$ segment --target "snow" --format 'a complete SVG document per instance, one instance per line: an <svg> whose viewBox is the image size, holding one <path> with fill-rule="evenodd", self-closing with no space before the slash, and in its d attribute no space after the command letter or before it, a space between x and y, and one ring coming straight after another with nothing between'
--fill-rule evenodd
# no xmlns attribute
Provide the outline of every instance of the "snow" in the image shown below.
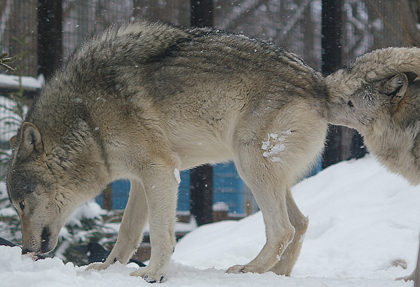
<svg viewBox="0 0 420 287"><path fill-rule="evenodd" d="M282 162L281 158L277 157L278 154L285 150L286 146L285 146L284 142L287 136L291 134L291 130L287 130L287 131L282 132L280 136L278 134L274 133L270 133L269 132L267 141L263 141L262 145L263 155L265 157L269 158L273 162Z"/></svg>
<svg viewBox="0 0 420 287"><path fill-rule="evenodd" d="M180 172L176 167L174 170L174 175L177 182L179 184L181 183L181 179Z"/></svg>
<svg viewBox="0 0 420 287"><path fill-rule="evenodd" d="M229 208L229 205L227 203L223 202L217 202L212 205L212 210L215 211L223 211L228 212Z"/></svg>
<svg viewBox="0 0 420 287"><path fill-rule="evenodd" d="M420 215L420 188L411 186L401 177L389 173L368 155L366 158L355 161L342 162L323 171L317 175L301 182L293 188L293 193L299 207L310 219L309 229L304 240L302 251L291 277L278 276L270 272L263 274L227 274L223 272L229 266L246 263L257 254L265 242L264 229L261 213L257 213L242 220L218 222L200 227L185 236L176 246L163 286L222 286L233 287L262 286L339 287L356 286L383 287L412 286L413 282L395 281L396 277L408 275L414 269L418 246ZM65 264L57 258L34 261L20 254L20 248L0 247L0 281L2 287L21 286L76 286L151 286L140 278L128 276L136 267L132 265L125 266L116 264L103 271L83 271L85 267L76 267L69 263ZM408 267L407 271L391 263L398 259L406 260Z"/></svg>
<svg viewBox="0 0 420 287"><path fill-rule="evenodd" d="M41 88L44 84L45 80L44 81L44 77L41 73L38 78L31 77L25 76L22 77L22 87L26 90L37 90ZM0 74L0 87L11 88L18 88L19 86L19 77L14 75L12 75Z"/></svg>

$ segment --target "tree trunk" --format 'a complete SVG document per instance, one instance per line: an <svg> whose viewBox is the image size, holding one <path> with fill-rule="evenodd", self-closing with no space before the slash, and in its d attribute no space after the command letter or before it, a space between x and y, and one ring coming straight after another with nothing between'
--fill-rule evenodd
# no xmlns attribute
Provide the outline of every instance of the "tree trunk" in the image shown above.
<svg viewBox="0 0 420 287"><path fill-rule="evenodd" d="M213 221L213 213L212 209L213 201L213 169L211 165L204 165L191 170L190 185L190 192L191 212L194 216L199 226ZM191 17L190 19L192 27L213 27L213 0L199 0L201 1L191 0Z"/></svg>
<svg viewBox="0 0 420 287"><path fill-rule="evenodd" d="M38 0L38 57L38 73L44 75L45 79L49 79L56 69L60 68L62 64L62 0Z"/></svg>
<svg viewBox="0 0 420 287"><path fill-rule="evenodd" d="M322 0L322 39L321 43L322 47L322 64L321 69L324 76L326 76L334 72L342 67L342 4L343 6L342 0ZM326 148L323 157L323 169L342 160L342 128L338 126L330 126L329 132L327 138Z"/></svg>

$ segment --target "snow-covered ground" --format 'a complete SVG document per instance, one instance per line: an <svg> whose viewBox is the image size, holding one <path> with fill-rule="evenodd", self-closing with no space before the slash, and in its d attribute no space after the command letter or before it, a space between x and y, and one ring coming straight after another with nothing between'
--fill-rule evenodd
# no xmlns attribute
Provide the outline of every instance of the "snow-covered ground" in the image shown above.
<svg viewBox="0 0 420 287"><path fill-rule="evenodd" d="M303 181L294 187L293 191L295 198L303 213L308 215L310 224L299 259L291 277L278 276L272 273L258 274L225 274L223 270L231 265L245 263L254 257L264 245L264 228L261 214L257 213L240 221L219 222L198 228L186 236L178 243L163 286L239 286L325 287L364 286L380 287L413 286L413 282L395 281L394 278L407 275L414 269L417 253L420 222L420 187L412 187L403 178L389 173L369 156L360 160L340 163L325 170L313 177ZM29 258L22 256L19 248L0 247L0 286L38 286L42 287L83 286L151 286L140 278L128 276L136 267L117 264L104 271L92 271L84 272L84 267L76 267L71 264L64 264L57 258L42 260L34 262ZM404 259L408 265L407 271L391 264L395 259Z"/></svg>

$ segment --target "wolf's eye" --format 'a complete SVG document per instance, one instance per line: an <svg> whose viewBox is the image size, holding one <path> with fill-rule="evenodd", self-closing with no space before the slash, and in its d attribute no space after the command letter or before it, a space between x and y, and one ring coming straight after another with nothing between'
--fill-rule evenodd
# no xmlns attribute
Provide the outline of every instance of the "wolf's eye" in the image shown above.
<svg viewBox="0 0 420 287"><path fill-rule="evenodd" d="M347 103L350 108L353 108L354 106L354 105L350 99L348 102L349 103Z"/></svg>
<svg viewBox="0 0 420 287"><path fill-rule="evenodd" d="M23 211L25 207L25 205L24 201L21 201L19 204L20 209Z"/></svg>

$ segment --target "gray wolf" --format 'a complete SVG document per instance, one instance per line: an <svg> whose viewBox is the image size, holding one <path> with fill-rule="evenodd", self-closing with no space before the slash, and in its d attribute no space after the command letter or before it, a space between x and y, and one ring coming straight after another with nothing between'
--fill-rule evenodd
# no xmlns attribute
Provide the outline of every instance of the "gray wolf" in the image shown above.
<svg viewBox="0 0 420 287"><path fill-rule="evenodd" d="M391 171L399 174L406 178L412 185L420 185L420 80L416 78L420 73L420 48L389 48L374 51L358 58L344 69L339 70L325 79L329 93L330 103L330 112L329 121L334 124L346 126L357 129L362 136L369 151L374 154L381 163ZM414 273L404 279L413 279Z"/></svg>
<svg viewBox="0 0 420 287"><path fill-rule="evenodd" d="M161 282L175 245L174 229L178 184L177 176L179 171L208 163L234 161L241 177L251 189L263 214L266 231L266 243L255 259L245 265L237 265L226 270L231 273L250 272L262 273L271 270L279 274L290 275L301 248L301 240L307 228L308 220L299 210L292 197L290 188L308 169L323 149L327 128L327 94L323 77L305 64L295 55L262 41L211 29L183 29L164 24L139 22L114 27L88 41L76 51L63 71L58 71L42 90L16 136L11 139L13 150L7 177L7 184L9 196L21 219L24 252L48 252L55 248L59 231L71 213L78 205L99 194L108 183L123 178L131 180L131 190L116 244L105 262L89 266L94 269L104 269L116 261L126 263L140 243L144 226L149 220L151 241L151 257L149 265L133 273L149 282Z"/></svg>

